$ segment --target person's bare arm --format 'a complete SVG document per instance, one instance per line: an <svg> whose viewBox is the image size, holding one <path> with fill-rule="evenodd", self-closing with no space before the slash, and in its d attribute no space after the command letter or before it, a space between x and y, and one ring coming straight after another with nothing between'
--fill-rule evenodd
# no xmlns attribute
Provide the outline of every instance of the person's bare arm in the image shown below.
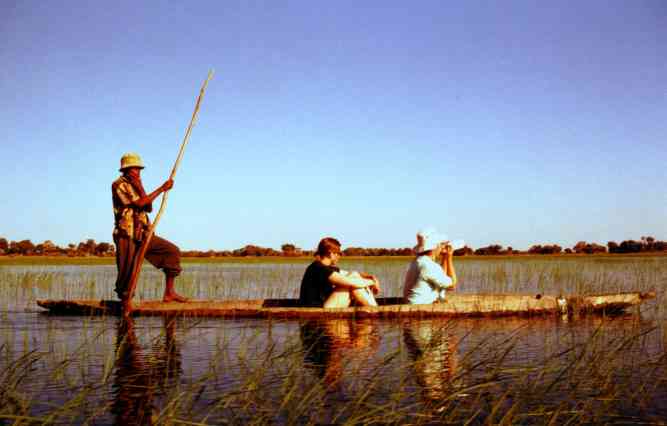
<svg viewBox="0 0 667 426"><path fill-rule="evenodd" d="M452 285L451 290L455 289L457 282L457 278L455 269L453 261L453 250L450 244L446 244L442 250L441 265L446 275L452 279Z"/></svg>
<svg viewBox="0 0 667 426"><path fill-rule="evenodd" d="M151 203L162 193L169 190L173 187L173 181L174 180L170 179L165 181L162 185L152 192L144 197L141 197L132 203L137 207L142 208L147 205Z"/></svg>
<svg viewBox="0 0 667 426"><path fill-rule="evenodd" d="M330 275L329 280L334 286L348 288L353 289L357 289L371 287L375 285L375 281L373 279L365 278L358 274L351 273L349 274L345 274L337 272L334 272Z"/></svg>
<svg viewBox="0 0 667 426"><path fill-rule="evenodd" d="M380 291L380 285L379 281L377 277L371 274L365 273L359 273L360 276L367 279L373 280L374 283L371 287L372 290L374 294L378 294Z"/></svg>

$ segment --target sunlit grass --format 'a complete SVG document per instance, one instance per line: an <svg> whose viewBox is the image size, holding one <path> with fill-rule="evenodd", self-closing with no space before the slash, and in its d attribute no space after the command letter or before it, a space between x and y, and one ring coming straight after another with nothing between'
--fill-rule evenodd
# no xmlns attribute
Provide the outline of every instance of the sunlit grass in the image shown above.
<svg viewBox="0 0 667 426"><path fill-rule="evenodd" d="M12 424L107 424L117 417L119 389L134 389L137 400L147 402L147 414L155 424L314 424L321 423L466 424L565 424L661 421L667 396L665 302L663 290L667 281L667 258L659 256L623 257L546 257L458 258L459 291L585 294L605 292L658 290L658 299L644 308L643 316L562 320L555 318L528 320L436 320L407 322L336 320L326 326L332 336L331 357L322 366L303 354L308 348L300 333L301 323L257 320L178 319L171 333L163 318L137 319L134 340L121 336L117 317L47 317L33 314L36 299L114 299L115 264L0 264L0 419ZM228 299L296 297L301 277L310 259L285 261L276 259L213 261L186 262L176 287L189 298ZM385 296L401 295L403 274L410 258L343 258L341 267L366 271L379 275ZM138 288L139 299L160 299L163 288L163 274L146 264ZM409 348L407 333L416 336L417 348Z"/></svg>
<svg viewBox="0 0 667 426"><path fill-rule="evenodd" d="M459 281L456 291L467 293L511 293L579 295L661 289L667 282L667 258L660 256L623 257L619 258L579 257L553 257L520 258L507 257L491 260L482 257L457 259L456 264ZM297 298L301 277L311 259L299 259L288 261L282 258L249 261L244 258L224 261L183 262L183 272L176 282L178 291L192 299L209 299ZM36 299L114 299L115 265L111 263L85 265L73 264L0 264L0 308L30 308ZM404 277L409 258L342 258L340 267L373 273L380 278L383 296L401 296ZM144 264L137 289L137 299L160 299L162 295L164 275L149 264Z"/></svg>
<svg viewBox="0 0 667 426"><path fill-rule="evenodd" d="M358 337L338 336L346 346L334 350L339 359L330 361L323 369L334 369L334 375L317 373L319 366L303 358L307 350L294 324L244 323L217 328L214 321L178 320L171 338L162 319L137 321L134 340L118 334L118 320L88 318L85 327L74 335L65 329L49 331L37 350L29 343L23 351L0 346L0 388L0 419L63 423L108 423L119 416L118 396L138 395L133 403L141 404L157 424L237 424L406 423L417 424L456 423L528 424L599 423L659 420L661 411L653 399L664 396L666 354L660 345L661 335L655 327L632 319L601 319L576 327L552 320L495 322L489 325L479 321L429 321L422 324L387 322L357 322L350 327L376 328L375 335L358 343ZM405 348L405 332L413 327L430 330L417 355ZM544 331L553 328L563 328L556 334ZM130 350L135 358L123 361Z"/></svg>

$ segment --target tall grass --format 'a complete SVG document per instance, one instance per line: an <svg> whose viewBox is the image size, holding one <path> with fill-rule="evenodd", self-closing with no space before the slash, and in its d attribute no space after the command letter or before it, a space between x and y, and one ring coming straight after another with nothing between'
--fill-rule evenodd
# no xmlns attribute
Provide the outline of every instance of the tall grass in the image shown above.
<svg viewBox="0 0 667 426"><path fill-rule="evenodd" d="M313 323L287 321L140 318L129 332L115 317L53 317L36 314L35 298L113 298L114 265L3 265L0 272L0 424L109 424L131 415L147 424L364 424L368 423L419 424L557 424L655 422L667 416L666 340L663 287L667 280L667 265L661 256L629 258L473 259L457 262L461 292L528 292L573 294L658 289L660 298L637 315L569 320L537 319L382 321L331 320ZM280 263L205 262L187 265L176 286L187 296L210 299L295 297L306 262ZM406 260L344 259L343 268L368 271L380 277L385 295L400 295ZM161 273L147 265L138 288L140 299L160 298L163 286Z"/></svg>
<svg viewBox="0 0 667 426"><path fill-rule="evenodd" d="M527 293L578 295L623 291L644 291L661 288L667 281L667 257L644 257L616 258L534 258L530 260L509 257L493 260L475 258L457 261L456 265L460 283L457 290L462 292ZM204 299L297 298L301 277L308 263L301 260L289 263L265 260L261 262L215 262L184 264L184 272L177 280L177 288L189 298ZM30 309L36 299L115 299L113 290L116 273L114 265L0 265L0 309ZM382 283L382 294L386 296L400 296L408 259L386 259L382 260L372 259L345 259L340 263L343 268L367 271L376 274ZM163 291L163 274L147 264L141 274L137 292L138 299L160 299Z"/></svg>
<svg viewBox="0 0 667 426"><path fill-rule="evenodd" d="M315 338L305 338L304 323L195 320L179 320L171 327L158 317L137 320L131 336L112 318L101 319L87 318L82 329L59 329L46 334L44 342L23 349L1 346L0 419L61 424L110 423L131 415L156 424L251 424L392 423L429 424L442 423L545 424L656 421L667 413L661 401L667 397L664 342L654 326L633 318L595 319L580 324L562 323L555 319L483 321L479 320L386 322L331 320L316 324Z"/></svg>

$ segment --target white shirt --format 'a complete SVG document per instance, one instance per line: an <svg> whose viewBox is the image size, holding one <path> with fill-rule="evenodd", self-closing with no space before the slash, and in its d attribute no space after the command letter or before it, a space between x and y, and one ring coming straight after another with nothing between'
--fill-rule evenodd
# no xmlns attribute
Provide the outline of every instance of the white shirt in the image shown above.
<svg viewBox="0 0 667 426"><path fill-rule="evenodd" d="M442 289L453 287L452 279L446 275L442 267L429 256L424 255L418 257L410 263L405 279L404 286L404 298L406 303L413 304L430 304L434 302L439 298Z"/></svg>

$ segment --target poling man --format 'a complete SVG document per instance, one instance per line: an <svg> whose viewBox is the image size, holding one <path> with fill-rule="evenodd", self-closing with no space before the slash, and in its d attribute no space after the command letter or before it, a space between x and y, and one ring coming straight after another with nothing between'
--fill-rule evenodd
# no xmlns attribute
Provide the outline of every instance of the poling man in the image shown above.
<svg viewBox="0 0 667 426"><path fill-rule="evenodd" d="M169 179L151 193L146 195L141 179L141 171L144 167L143 162L137 153L127 153L122 156L120 170L122 174L112 185L112 196L115 225L113 233L113 237L116 248L116 261L118 272L115 288L116 293L123 303L123 310L128 313L132 308L131 301L133 296L128 288L133 269L135 259L150 223L148 213L152 211L152 202L162 193L173 187L173 180ZM151 239L144 258L165 273L166 281L163 302L188 302L186 298L177 294L174 289L175 277L179 275L182 270L180 264L180 250L176 245L154 234Z"/></svg>

